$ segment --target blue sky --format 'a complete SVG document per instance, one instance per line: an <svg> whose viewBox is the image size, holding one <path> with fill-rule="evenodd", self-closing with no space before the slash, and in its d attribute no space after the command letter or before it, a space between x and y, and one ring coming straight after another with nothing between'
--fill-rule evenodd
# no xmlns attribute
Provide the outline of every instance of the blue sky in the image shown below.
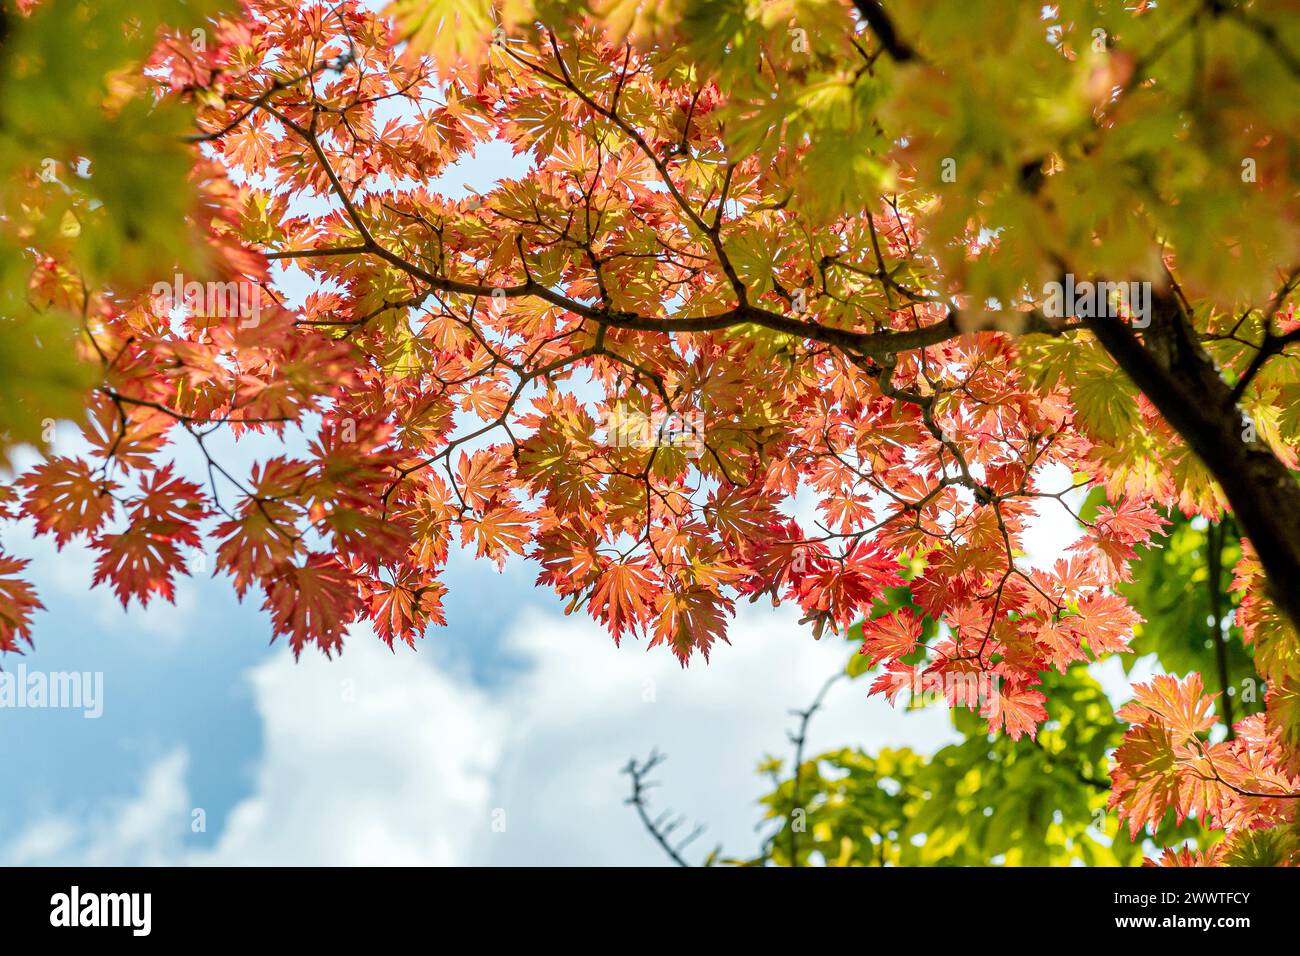
<svg viewBox="0 0 1300 956"><path fill-rule="evenodd" d="M176 604L124 611L106 588L90 589L93 555L72 543L61 552L22 525L5 530L6 551L35 560L31 574L48 609L36 616L36 649L2 665L46 672L103 672L103 715L91 721L76 709L0 710L5 773L0 778L0 864L661 863L663 858L625 805L624 762L657 747L669 754L653 804L710 826L698 845L750 856L756 847L757 798L766 788L753 769L766 752L786 755L790 708L806 706L828 675L843 667L850 648L833 637L816 642L792 609L745 605L709 664L682 670L667 650L615 644L586 618L566 618L556 597L533 587L536 569L516 559L499 574L492 565L455 553L448 568L447 628L432 629L416 649L390 651L365 628L354 629L341 658L329 662L311 650L296 664L284 643L274 644L255 595L242 605L225 579L198 573L178 584ZM912 746L929 751L954 738L946 711L896 712L859 682L838 685L811 729L810 748ZM444 191L482 190L522 168L503 145L490 144L442 178ZM1039 522L1030 551L1048 561L1075 536L1074 524L1056 512ZM270 446L216 446L238 474ZM80 451L74 427L63 425L54 445L59 454ZM197 475L201 462L179 439L175 451L184 471ZM310 290L292 275L284 285L296 300ZM1116 672L1108 683L1122 693L1126 683Z"/></svg>
<svg viewBox="0 0 1300 956"><path fill-rule="evenodd" d="M77 710L0 710L8 769L0 794L0 861L11 863L601 863L661 862L623 801L626 781L616 772L628 757L657 746L671 754L656 801L710 825L710 836L735 853L753 852L754 800L764 788L752 769L765 750L784 754L788 708L804 705L847 655L843 642L814 642L792 612L745 608L710 664L683 671L667 651L614 643L586 619L564 617L554 598L532 587L532 570L517 562L503 572L460 556L449 570L448 628L430 632L418 649L390 652L364 628L353 633L342 657L331 662L312 652L296 664L285 646L268 646L269 627L253 603L240 605L224 580L189 579L180 587L176 606L123 612L104 589L87 592L89 556L71 546L57 556L41 544L14 546L36 557L48 609L38 618L37 648L22 661L31 670L104 672L103 717L89 721ZM911 744L929 748L948 738L946 713L904 715L866 698L864 684L842 685L814 729L813 746ZM195 808L206 814L206 832L192 832ZM505 832L492 828L504 810Z"/></svg>

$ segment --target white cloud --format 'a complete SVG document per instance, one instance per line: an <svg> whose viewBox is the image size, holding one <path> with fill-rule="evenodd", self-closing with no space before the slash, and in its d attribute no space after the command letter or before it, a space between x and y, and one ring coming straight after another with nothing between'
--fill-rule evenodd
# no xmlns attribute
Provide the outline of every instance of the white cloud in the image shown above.
<svg viewBox="0 0 1300 956"><path fill-rule="evenodd" d="M372 636L355 633L343 657L331 662L318 655L305 655L297 664L284 652L251 672L256 707L263 722L265 744L252 795L235 807L213 853L201 861L228 864L452 864L464 861L489 825L490 774L498 762L505 729L500 715L473 684L441 672L422 656L404 650L392 655Z"/></svg>
<svg viewBox="0 0 1300 956"><path fill-rule="evenodd" d="M170 754L147 771L138 796L79 823L59 817L42 820L0 855L11 862L290 864L653 863L664 860L624 803L627 780L617 772L627 759L657 746L672 755L657 775L665 785L653 795L655 809L670 807L710 827L698 850L720 841L729 853L750 854L757 845L755 799L766 787L753 770L764 752L788 753L789 708L805 706L848 654L842 641L814 642L789 612L745 608L731 630L733 645L717 647L711 663L682 670L663 648L616 647L592 623L525 608L512 625L506 646L533 664L509 682L488 691L438 665L432 652L391 654L372 637L356 633L343 657L332 662L310 655L297 664L281 651L248 674L255 706L263 724L264 746L249 796L234 806L212 850L186 850L192 806L203 807L203 795L186 793L184 752ZM808 752L850 742L869 748L913 744L929 750L954 736L942 711L903 716L878 699L867 701L865 683L840 683L813 724Z"/></svg>
<svg viewBox="0 0 1300 956"><path fill-rule="evenodd" d="M708 666L699 661L684 671L664 649L615 648L609 638L589 623L526 610L511 634L512 647L534 662L501 703L511 715L511 733L496 795L508 812L509 829L485 849L490 862L645 863L663 859L624 801L628 781L617 772L632 755L642 758L655 746L670 756L655 775L664 785L652 793L652 810L671 809L710 828L698 842L701 851L721 842L726 852L746 856L756 848L757 797L768 788L753 770L765 752L788 757L787 731L793 725L790 709L805 707L848 656L848 646L833 637L815 643L790 611L745 607L730 629L732 645L717 647ZM911 743L928 750L953 737L946 713L935 711L905 716L878 699L867 700L865 682L840 682L811 726L808 753L851 742L868 748Z"/></svg>
<svg viewBox="0 0 1300 956"><path fill-rule="evenodd" d="M0 849L0 864L8 866L37 865L132 866L160 865L176 861L179 834L189 826L189 806L184 782L188 761L185 751L177 748L148 766L142 778L139 793L127 801L111 801L87 819L76 819L66 816L47 816L30 825L13 843Z"/></svg>

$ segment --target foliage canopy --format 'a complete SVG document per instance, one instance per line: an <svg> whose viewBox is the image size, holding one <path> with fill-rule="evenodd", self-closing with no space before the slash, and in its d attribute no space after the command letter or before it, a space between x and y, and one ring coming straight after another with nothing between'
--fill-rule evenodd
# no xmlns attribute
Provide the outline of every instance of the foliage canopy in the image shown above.
<svg viewBox="0 0 1300 956"><path fill-rule="evenodd" d="M686 661L709 655L739 598L797 602L818 637L858 623L873 690L891 695L928 676L1000 738L917 763L905 754L836 756L847 789L890 776L904 789L1027 738L1095 773L1111 738L1053 718L1053 701L1098 695L1070 666L1179 640L1133 608L1134 562L1182 518L1234 522L1234 605L1213 613L1218 629L1237 628L1267 686L1264 706L1222 739L1201 676L1158 677L1123 708L1109 800L1135 833L1171 812L1227 830L1226 840L1188 861L1296 861L1300 774L1300 499L1294 447L1300 431L1296 152L1299 16L1290 2L1064 0L1053 4L812 0L559 3L399 0L381 14L354 3L130 4L51 1L6 14L0 39L0 296L0 421L6 443L44 443L47 420L77 419L90 451L52 454L0 489L3 515L98 551L96 576L126 603L170 599L190 549L209 549L239 594L260 593L275 635L334 654L352 623L369 620L383 641L412 641L441 620L441 571L454 545L501 564L514 554L537 562L540 581L622 638L641 633ZM1079 540L1049 569L1025 561L1022 535L1036 508L1070 509L1082 489L1101 489ZM528 157L527 174L461 200L437 191L436 178L493 139ZM19 559L0 554L0 649L18 651L39 604ZM264 457L247 475L232 473L209 449L212 432L304 437L305 452ZM1119 282L1136 295L1051 301L1051 282L1076 291ZM171 460L181 440L203 453L207 474L187 477ZM284 302L285 270L297 270L315 289L299 307ZM815 502L814 523L789 517L798 494ZM906 584L907 600L874 617L876 602ZM1008 786L1035 765L1006 764ZM1161 655L1180 672L1198 658Z"/></svg>

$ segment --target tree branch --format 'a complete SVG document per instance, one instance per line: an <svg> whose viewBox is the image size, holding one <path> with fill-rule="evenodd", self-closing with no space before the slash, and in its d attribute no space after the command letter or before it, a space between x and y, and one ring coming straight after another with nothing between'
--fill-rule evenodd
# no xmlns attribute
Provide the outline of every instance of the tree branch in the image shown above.
<svg viewBox="0 0 1300 956"><path fill-rule="evenodd" d="M900 63L921 60L920 56L913 47L899 37L892 20L878 0L855 0L855 7L877 38L884 49L894 61Z"/></svg>
<svg viewBox="0 0 1300 956"><path fill-rule="evenodd" d="M1220 686L1223 717L1229 741L1235 737L1234 722L1230 692L1231 686L1227 654L1227 648L1222 625L1222 550L1225 537L1225 528L1221 522L1210 522L1206 531L1207 563L1207 591L1210 613L1210 637L1214 645Z"/></svg>
<svg viewBox="0 0 1300 956"><path fill-rule="evenodd" d="M823 706L825 698L831 687L841 679L847 676L845 671L841 670L833 674L822 686L810 705L806 709L790 711L793 715L799 718L799 725L796 733L789 736L794 748L794 773L789 816L792 818L795 810L800 809L800 801L802 781L803 754L810 720ZM791 867L798 867L798 831L792 819L788 822L790 827L789 850Z"/></svg>
<svg viewBox="0 0 1300 956"><path fill-rule="evenodd" d="M1222 487L1241 530L1252 544L1268 577L1271 598L1295 625L1300 623L1300 589L1294 585L1300 578L1300 490L1291 471L1265 446L1243 440L1243 421L1232 392L1185 323L1175 293L1165 289L1153 295L1151 325L1145 332L1145 342L1123 321L1112 318L1089 318L1086 324L1106 350L1196 454Z"/></svg>
<svg viewBox="0 0 1300 956"><path fill-rule="evenodd" d="M698 826L684 839L674 847L669 839L685 818L680 817L670 821L671 810L654 819L649 816L646 793L650 788L657 786L657 782L646 780L649 773L666 759L666 756L653 749L646 760L640 764L633 756L621 772L631 777L632 793L624 803L634 806L643 825L675 865L688 868L692 865L681 855L684 849L706 830L704 826ZM708 866L720 850L715 850L704 864Z"/></svg>

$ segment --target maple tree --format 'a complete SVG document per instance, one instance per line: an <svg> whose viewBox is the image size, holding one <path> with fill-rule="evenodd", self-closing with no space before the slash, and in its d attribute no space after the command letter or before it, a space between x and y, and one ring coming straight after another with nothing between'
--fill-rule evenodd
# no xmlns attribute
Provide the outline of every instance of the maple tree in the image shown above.
<svg viewBox="0 0 1300 956"><path fill-rule="evenodd" d="M1226 842L1212 815L1181 813L1176 801L1150 808L1141 844L1129 840L1125 801L1113 803L1110 778L1126 727L1083 662L1042 674L1048 723L1034 736L992 735L972 707L948 708L959 741L926 756L906 747L871 752L850 745L807 756L808 724L824 707L844 702L840 682L868 678L874 670L862 646L863 627L847 633L853 653L845 669L831 676L810 706L795 712L791 759L765 756L757 770L771 782L759 828L765 832L757 854L736 856L734 847L720 846L701 858L702 865L853 866L908 865L1016 866L1129 865L1151 851L1152 861L1173 865L1216 863L1264 865L1289 859L1287 828L1269 828ZM1175 514L1167 539L1139 551L1130 578L1118 588L1147 620L1136 626L1121 661L1128 670L1155 660L1171 673L1213 673L1224 721L1261 712L1263 692L1241 630L1227 613L1238 601L1222 573L1240 554L1229 529ZM657 753L624 768L634 781L630 800L648 830L677 865L691 866L690 846L708 830L703 824L684 831L685 818L650 805L648 776L664 758ZM946 706L945 688L912 685L905 690L907 712ZM893 618L913 601L909 587L888 589L871 611L877 621ZM1080 508L1080 516L1091 521L1106 501L1098 488ZM915 651L908 662L924 659Z"/></svg>
<svg viewBox="0 0 1300 956"><path fill-rule="evenodd" d="M1139 551L1159 542L1173 512L1217 522L1228 512L1243 536L1233 616L1268 687L1263 709L1211 744L1212 709L1197 677L1157 679L1118 715L1133 725L1117 750L1112 800L1135 832L1173 808L1228 830L1224 860L1261 848L1294 862L1300 777L1300 497L1293 444L1300 430L1294 146L1300 17L1283 2L1124 3L1088 0L974 11L954 0L885 5L873 0L552 3L398 0L381 13L359 5L247 0L235 9L175 2L142 16L133 5L50 1L6 14L0 56L4 247L0 419L12 442L47 444L43 421L77 419L88 452L54 453L0 489L0 510L64 544L82 538L98 553L95 576L126 604L170 598L191 549L209 549L241 597L260 592L275 635L334 654L352 623L370 620L382 640L411 642L441 620L442 570L454 546L501 564L516 555L538 562L539 581L622 637L642 633L686 662L721 639L738 598L796 602L817 637L858 623L874 691L892 696L926 676L1016 745L1050 720L1052 672L1129 650L1140 617L1122 591ZM1105 491L1081 538L1049 569L1025 561L1022 537L1037 508L1064 509L1087 487ZM436 179L492 140L527 157L527 173L460 200L437 190ZM19 559L0 555L0 649L29 642L37 598ZM1149 282L1144 306L1047 308L1047 282ZM211 450L215 433L303 442L237 475ZM204 474L187 476L171 462L181 441L201 454ZM90 17L101 37L75 62L67 45ZM908 602L873 616L882 594L906 585ZM297 306L284 297L290 274L314 290ZM814 523L789 517L799 494L815 501Z"/></svg>

